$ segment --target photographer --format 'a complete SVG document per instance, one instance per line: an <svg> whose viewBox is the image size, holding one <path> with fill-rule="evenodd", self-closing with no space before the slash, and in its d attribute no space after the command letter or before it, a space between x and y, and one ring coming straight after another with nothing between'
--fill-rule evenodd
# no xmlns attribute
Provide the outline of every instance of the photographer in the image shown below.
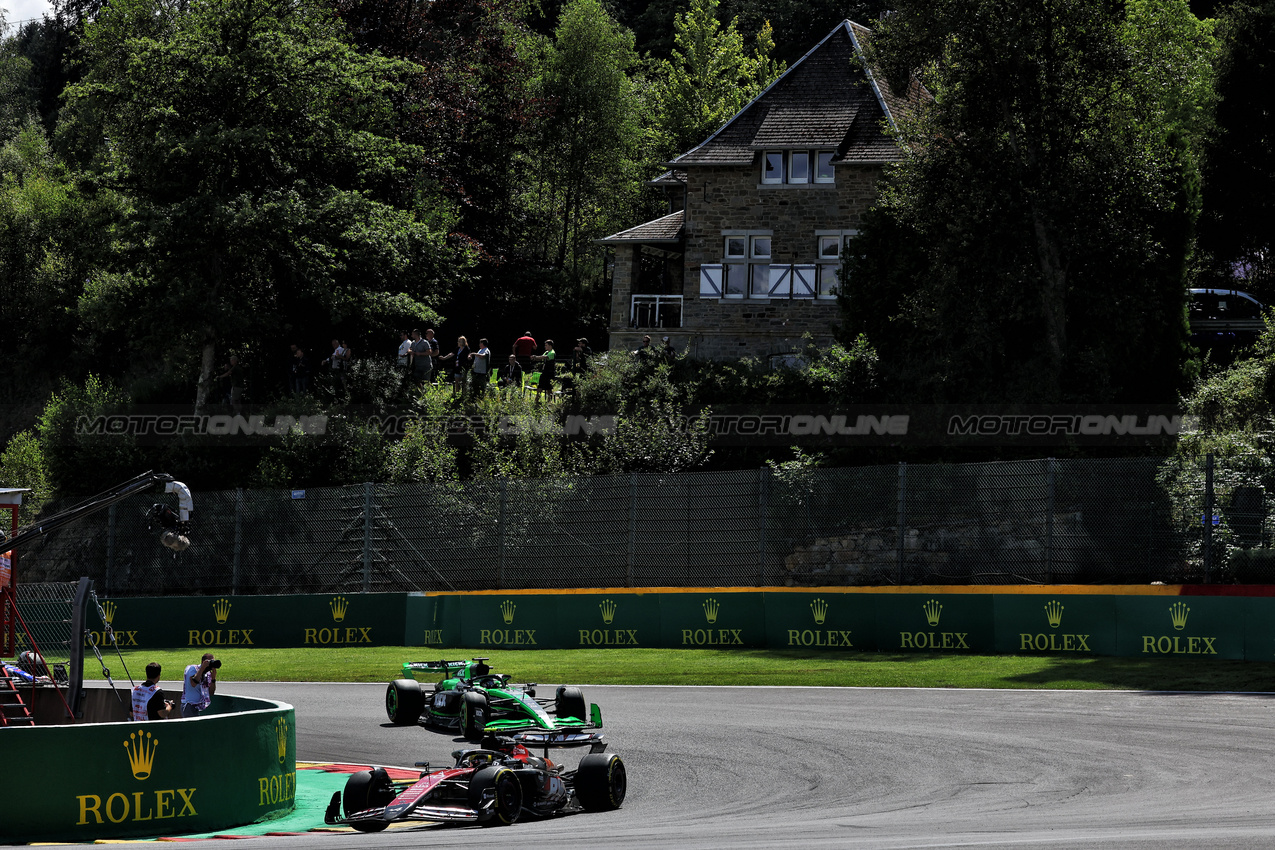
<svg viewBox="0 0 1275 850"><path fill-rule="evenodd" d="M146 678L144 682L133 689L131 695L131 719L136 721L169 719L174 708L173 701L165 699L164 691L158 686L162 668L158 662L149 662L146 667Z"/></svg>
<svg viewBox="0 0 1275 850"><path fill-rule="evenodd" d="M189 665L185 671L181 709L182 718L197 717L209 704L216 690L217 672L223 662L215 659L212 652L203 654L200 665Z"/></svg>

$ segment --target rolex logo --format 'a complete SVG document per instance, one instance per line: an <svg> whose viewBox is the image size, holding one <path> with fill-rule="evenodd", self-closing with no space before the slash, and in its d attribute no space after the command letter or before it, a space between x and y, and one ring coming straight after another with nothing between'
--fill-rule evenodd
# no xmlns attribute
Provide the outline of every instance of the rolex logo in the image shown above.
<svg viewBox="0 0 1275 850"><path fill-rule="evenodd" d="M218 624L223 624L227 621L231 608L231 604L226 598L220 598L213 603L215 619Z"/></svg>
<svg viewBox="0 0 1275 850"><path fill-rule="evenodd" d="M821 626L825 621L828 609L828 605L824 599L820 598L816 598L811 602L810 606L815 623Z"/></svg>
<svg viewBox="0 0 1275 850"><path fill-rule="evenodd" d="M146 780L150 775L152 770L155 752L159 742L153 739L151 733L139 731L129 734L128 740L124 742L133 776L139 780Z"/></svg>
<svg viewBox="0 0 1275 850"><path fill-rule="evenodd" d="M113 619L117 610L117 606L111 600L103 603L101 607L104 620L107 625L113 624Z"/></svg>
<svg viewBox="0 0 1275 850"><path fill-rule="evenodd" d="M612 623L618 605L609 599L605 599L599 606L604 624L609 625Z"/></svg>
<svg viewBox="0 0 1275 850"><path fill-rule="evenodd" d="M505 624L512 624L515 616L516 605L512 600L506 599L500 604L500 611Z"/></svg>
<svg viewBox="0 0 1275 850"><path fill-rule="evenodd" d="M339 623L343 621L346 615L348 608L348 600L342 596L335 596L330 603L330 607L334 621Z"/></svg>
<svg viewBox="0 0 1275 850"><path fill-rule="evenodd" d="M1044 607L1050 628L1058 628L1061 624L1062 615L1064 610L1064 606L1056 600L1050 600Z"/></svg>
<svg viewBox="0 0 1275 850"><path fill-rule="evenodd" d="M276 722L277 751L280 764L286 760L289 727L285 719L279 717Z"/></svg>
<svg viewBox="0 0 1275 850"><path fill-rule="evenodd" d="M708 624L715 624L720 608L720 606L717 600L713 598L707 598L703 604L703 608Z"/></svg>
<svg viewBox="0 0 1275 850"><path fill-rule="evenodd" d="M1175 630L1181 630L1185 628L1190 610L1183 602L1178 602L1170 606L1169 610L1172 624Z"/></svg>
<svg viewBox="0 0 1275 850"><path fill-rule="evenodd" d="M923 608L928 624L932 627L938 626L942 609L942 605L936 600L932 599L923 604Z"/></svg>

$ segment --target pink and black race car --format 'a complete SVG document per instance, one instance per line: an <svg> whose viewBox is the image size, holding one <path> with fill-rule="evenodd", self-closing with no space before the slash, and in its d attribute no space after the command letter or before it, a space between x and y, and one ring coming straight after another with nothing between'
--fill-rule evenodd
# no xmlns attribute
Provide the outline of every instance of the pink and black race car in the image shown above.
<svg viewBox="0 0 1275 850"><path fill-rule="evenodd" d="M626 766L618 755L606 753L602 732L535 731L507 737L487 736L479 749L456 750L454 767L431 771L427 762L416 764L424 769L417 780L392 780L383 767L354 773L347 781L344 791L334 794L324 816L327 824L345 824L363 832L383 831L391 822L414 821L492 825L512 824L522 816L545 817L582 811L602 811L620 808L627 792ZM590 750L575 770L566 770L548 757L550 748L585 748ZM533 754L531 747L544 750L542 757Z"/></svg>

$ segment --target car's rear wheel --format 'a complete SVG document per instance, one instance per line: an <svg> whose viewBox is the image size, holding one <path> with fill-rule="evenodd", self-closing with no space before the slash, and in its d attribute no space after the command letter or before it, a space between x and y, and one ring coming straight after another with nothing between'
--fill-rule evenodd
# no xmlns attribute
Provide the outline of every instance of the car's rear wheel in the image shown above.
<svg viewBox="0 0 1275 850"><path fill-rule="evenodd" d="M424 696L417 681L410 679L399 679L389 683L385 696L385 707L388 718L394 725L411 725L417 722L424 708Z"/></svg>
<svg viewBox="0 0 1275 850"><path fill-rule="evenodd" d="M347 818L355 813L388 805L396 796L387 772L382 768L376 768L371 770L359 771L351 775L347 781L342 798L344 811ZM388 822L382 819L378 820L355 821L350 824L355 830L367 832L381 831L388 826Z"/></svg>
<svg viewBox="0 0 1275 850"><path fill-rule="evenodd" d="M486 695L472 691L464 692L460 715L460 728L461 734L466 740L477 741L482 739L489 714L489 707Z"/></svg>
<svg viewBox="0 0 1275 850"><path fill-rule="evenodd" d="M588 720L587 707L580 689L575 687L563 687L558 689L555 699L555 713L558 718L573 717L583 721Z"/></svg>
<svg viewBox="0 0 1275 850"><path fill-rule="evenodd" d="M476 771L471 779L468 790L468 799L470 806L479 812L479 823L486 826L511 824L517 821L521 813L523 802L523 790L514 772L503 766L489 766ZM489 799L494 799L494 803L489 808L485 805Z"/></svg>
<svg viewBox="0 0 1275 850"><path fill-rule="evenodd" d="M582 807L589 811L603 811L617 809L622 805L627 791L627 780L626 769L621 758L615 754L596 753L583 756L576 774L575 787L577 797Z"/></svg>

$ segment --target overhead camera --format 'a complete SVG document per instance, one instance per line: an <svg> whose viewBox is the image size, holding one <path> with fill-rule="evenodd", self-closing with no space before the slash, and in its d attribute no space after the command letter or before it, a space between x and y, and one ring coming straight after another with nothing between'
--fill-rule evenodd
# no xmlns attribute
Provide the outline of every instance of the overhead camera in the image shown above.
<svg viewBox="0 0 1275 850"><path fill-rule="evenodd" d="M181 520L176 512L166 505L159 503L154 503L148 513L152 528L157 524L163 528L159 539L161 544L177 552L182 551L189 547L190 541L184 532L187 530L187 523Z"/></svg>
<svg viewBox="0 0 1275 850"><path fill-rule="evenodd" d="M160 543L176 552L182 551L189 547L190 543L190 539L174 530L165 530L160 536Z"/></svg>

